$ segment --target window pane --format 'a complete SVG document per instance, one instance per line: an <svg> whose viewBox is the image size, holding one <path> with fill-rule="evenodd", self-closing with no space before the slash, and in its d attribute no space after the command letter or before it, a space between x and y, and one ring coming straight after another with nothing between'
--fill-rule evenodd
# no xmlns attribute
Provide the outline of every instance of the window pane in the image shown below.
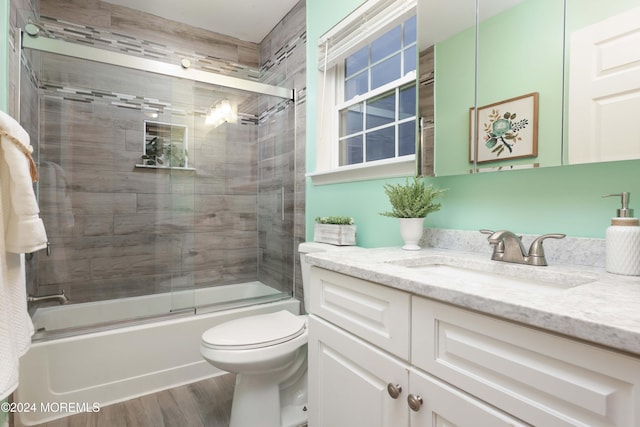
<svg viewBox="0 0 640 427"><path fill-rule="evenodd" d="M366 71L357 75L356 75L345 81L345 101L347 101L358 95L366 93L368 90L368 74Z"/></svg>
<svg viewBox="0 0 640 427"><path fill-rule="evenodd" d="M395 52L401 50L402 46L402 37L401 26L397 26L375 40L371 44L371 62L374 63Z"/></svg>
<svg viewBox="0 0 640 427"><path fill-rule="evenodd" d="M352 106L346 109L340 111L340 131L339 136L341 137L356 133L362 131L363 127L363 104L361 103Z"/></svg>
<svg viewBox="0 0 640 427"><path fill-rule="evenodd" d="M363 161L363 135L358 135L360 136L353 137L340 141L339 165L348 165L362 163Z"/></svg>
<svg viewBox="0 0 640 427"><path fill-rule="evenodd" d="M395 126L391 126L386 128L374 131L366 134L366 158L367 162L377 160L395 157Z"/></svg>
<svg viewBox="0 0 640 427"><path fill-rule="evenodd" d="M414 16L406 21L404 25L404 46L407 46L415 42L416 42L416 17Z"/></svg>
<svg viewBox="0 0 640 427"><path fill-rule="evenodd" d="M416 55L417 51L416 49L416 45L413 46L404 50L404 75L412 71L416 71L416 63L417 59Z"/></svg>
<svg viewBox="0 0 640 427"><path fill-rule="evenodd" d="M367 104L366 117L366 129L370 129L390 123L394 122L396 120L395 107L395 90L391 92L370 100Z"/></svg>
<svg viewBox="0 0 640 427"><path fill-rule="evenodd" d="M368 66L368 58L369 46L365 46L353 54L348 57L345 61L345 72L346 78L362 70Z"/></svg>
<svg viewBox="0 0 640 427"><path fill-rule="evenodd" d="M398 156L402 156L406 155L415 154L416 138L416 123L414 119L413 121L407 122L400 124L398 129L399 147L399 151Z"/></svg>
<svg viewBox="0 0 640 427"><path fill-rule="evenodd" d="M401 60L399 53L371 68L371 88L372 90L401 77Z"/></svg>
<svg viewBox="0 0 640 427"><path fill-rule="evenodd" d="M405 119L416 115L416 85L412 85L400 89L399 102L399 120Z"/></svg>

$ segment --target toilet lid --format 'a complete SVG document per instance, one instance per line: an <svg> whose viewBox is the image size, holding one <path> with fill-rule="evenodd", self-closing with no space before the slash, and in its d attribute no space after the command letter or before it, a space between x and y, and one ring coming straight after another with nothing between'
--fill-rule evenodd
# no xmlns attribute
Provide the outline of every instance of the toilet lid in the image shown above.
<svg viewBox="0 0 640 427"><path fill-rule="evenodd" d="M202 335L203 345L213 349L249 349L269 346L288 341L304 333L306 329L305 316L296 316L288 311L284 310L278 312L245 317L226 322L211 328Z"/></svg>

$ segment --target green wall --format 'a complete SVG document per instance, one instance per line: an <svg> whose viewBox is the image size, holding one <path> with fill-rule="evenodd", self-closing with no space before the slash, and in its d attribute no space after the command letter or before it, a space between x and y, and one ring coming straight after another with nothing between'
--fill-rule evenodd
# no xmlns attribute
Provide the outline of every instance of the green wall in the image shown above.
<svg viewBox="0 0 640 427"><path fill-rule="evenodd" d="M435 80L434 95L436 108L434 113L437 125L435 129L435 156L438 160L435 164L435 174L439 176L467 173L473 167L469 162L470 117L469 108L474 106L475 68L475 51L476 41L474 27L451 37L435 46Z"/></svg>
<svg viewBox="0 0 640 427"><path fill-rule="evenodd" d="M586 165L565 166L484 174L453 176L426 179L435 185L449 190L443 200L442 210L429 216L426 224L431 227L470 230L485 228L501 229L506 228L521 233L541 234L551 232L560 232L573 236L602 238L617 205L614 199L602 199L601 195L614 192L628 191L632 192L631 205L640 211L640 178L640 160ZM363 182L315 186L307 178L306 195L307 240L313 239L313 218L325 215L349 215L354 217L358 226L358 245L368 247L401 245L397 220L377 215L389 207L383 188L386 182L397 183L403 179L376 180ZM315 171L317 77L317 41L320 36L361 4L361 0L327 0L322 2L312 1L307 2L308 69L307 80L307 172Z"/></svg>

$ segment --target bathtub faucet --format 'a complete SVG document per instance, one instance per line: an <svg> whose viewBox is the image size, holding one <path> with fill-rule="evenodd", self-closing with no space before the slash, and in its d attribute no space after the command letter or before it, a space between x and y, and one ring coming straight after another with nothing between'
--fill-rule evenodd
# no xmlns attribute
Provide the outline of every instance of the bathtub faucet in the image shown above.
<svg viewBox="0 0 640 427"><path fill-rule="evenodd" d="M61 304L65 304L69 302L68 298L64 295L64 290L60 290L59 294L54 294L38 296L34 296L29 294L27 298L28 303L33 303L45 301L56 300Z"/></svg>

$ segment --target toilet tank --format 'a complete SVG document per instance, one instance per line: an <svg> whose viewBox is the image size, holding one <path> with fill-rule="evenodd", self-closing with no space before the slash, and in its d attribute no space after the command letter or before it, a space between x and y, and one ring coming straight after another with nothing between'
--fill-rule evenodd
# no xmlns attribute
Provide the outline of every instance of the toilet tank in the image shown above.
<svg viewBox="0 0 640 427"><path fill-rule="evenodd" d="M362 248L354 246L339 246L325 243L313 242L304 242L299 245L298 249L300 256L300 260L304 297L304 308L306 313L309 313L308 301L309 303L307 296L311 294L308 288L310 281L310 265L306 262L305 257L306 254L321 252L333 251L356 250L361 250Z"/></svg>

